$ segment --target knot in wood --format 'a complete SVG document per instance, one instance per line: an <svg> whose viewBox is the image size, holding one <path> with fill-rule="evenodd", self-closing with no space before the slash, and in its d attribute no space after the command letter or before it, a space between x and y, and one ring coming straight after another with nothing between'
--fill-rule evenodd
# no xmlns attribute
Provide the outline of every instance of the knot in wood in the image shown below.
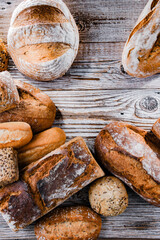
<svg viewBox="0 0 160 240"><path fill-rule="evenodd" d="M80 20L79 20L77 21L76 22L76 23L78 27L79 32L81 32L85 31L86 27L86 25L84 21Z"/></svg>
<svg viewBox="0 0 160 240"><path fill-rule="evenodd" d="M153 112L157 111L158 107L158 103L157 99L156 99L153 97L148 96L144 98L140 101L140 105L139 103L141 109L147 112Z"/></svg>

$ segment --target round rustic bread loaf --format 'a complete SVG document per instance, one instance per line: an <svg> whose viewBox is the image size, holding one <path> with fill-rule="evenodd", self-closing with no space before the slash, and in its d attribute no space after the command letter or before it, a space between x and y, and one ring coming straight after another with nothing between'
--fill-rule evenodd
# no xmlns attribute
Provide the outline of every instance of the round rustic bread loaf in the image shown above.
<svg viewBox="0 0 160 240"><path fill-rule="evenodd" d="M79 44L79 33L75 22L68 8L62 0L25 0L17 7L13 13L8 34L8 46L9 52L18 69L24 74L36 80L45 81L49 81L64 75L68 71L76 56Z"/></svg>
<svg viewBox="0 0 160 240"><path fill-rule="evenodd" d="M111 176L107 176L109 177L104 177L95 181L91 186L89 192L89 199L92 209L98 213L104 216L115 216L120 214L123 213L128 205L128 195L124 185L118 178Z"/></svg>

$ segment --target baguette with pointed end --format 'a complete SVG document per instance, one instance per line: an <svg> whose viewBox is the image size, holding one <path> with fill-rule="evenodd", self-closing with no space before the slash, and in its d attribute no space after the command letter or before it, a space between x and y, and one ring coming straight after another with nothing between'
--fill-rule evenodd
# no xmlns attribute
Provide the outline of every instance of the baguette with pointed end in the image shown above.
<svg viewBox="0 0 160 240"><path fill-rule="evenodd" d="M40 133L34 136L31 142L30 142L26 145L18 150L18 159L20 168L24 167L28 165L33 162L34 162L43 157L50 152L54 150L59 147L65 143L66 137L65 133L62 129L55 127L56 128L52 128Z"/></svg>
<svg viewBox="0 0 160 240"><path fill-rule="evenodd" d="M10 147L11 148L4 148L0 149L0 187L4 187L6 185L14 182L18 180L19 178L18 161L17 157L17 153L14 149Z"/></svg>
<svg viewBox="0 0 160 240"><path fill-rule="evenodd" d="M22 181L26 183L22 185L22 190L18 190L19 182L16 183L12 188L12 184L10 193L7 186L0 191L0 211L7 221L12 230L16 231L27 226L32 222L44 215L62 203L71 196L89 184L96 179L104 176L104 173L93 157L82 137L77 137L44 157L36 162L31 164L22 170L21 177ZM26 215L25 217L27 209L31 209L33 210ZM19 210L21 214L18 215L18 208ZM27 198L25 203L25 194ZM10 223L14 221L14 225ZM20 206L23 204L22 209Z"/></svg>
<svg viewBox="0 0 160 240"><path fill-rule="evenodd" d="M26 0L19 4L13 13L8 34L8 45L9 51L18 69L24 74L36 80L45 81L50 81L63 75L67 72L74 60L77 54L79 43L79 33L75 22L70 12L65 3L61 0Z"/></svg>
<svg viewBox="0 0 160 240"><path fill-rule="evenodd" d="M97 158L105 167L127 184L136 192L143 198L150 203L156 205L160 207L160 157L160 149L151 140L148 132L123 122L112 122L105 127L99 134L96 139L95 147Z"/></svg>
<svg viewBox="0 0 160 240"><path fill-rule="evenodd" d="M39 220L37 224L35 226L35 230L36 238L39 240L54 240L52 239L59 240L71 239L78 240L95 240L98 238L101 228L102 221L100 216L93 211L89 208L84 206L74 206L72 207L63 207L57 208L43 218Z"/></svg>
<svg viewBox="0 0 160 240"><path fill-rule="evenodd" d="M31 85L23 82L21 81L17 81L16 79L15 83L17 87L20 98L20 101L16 108L10 110L2 113L0 115L0 122L24 122L28 123L31 127L34 133L40 132L47 129L51 127L55 119L56 112L56 108L55 105L49 97L38 89Z"/></svg>
<svg viewBox="0 0 160 240"><path fill-rule="evenodd" d="M136 77L147 77L160 72L160 0L149 0L146 6L140 16L136 25L130 35L125 45L122 56L122 63L125 71L129 74Z"/></svg>
<svg viewBox="0 0 160 240"><path fill-rule="evenodd" d="M15 84L13 79L8 71L4 71L0 73L0 113L6 111L7 111L11 109L16 107L19 103L19 95Z"/></svg>
<svg viewBox="0 0 160 240"><path fill-rule="evenodd" d="M9 147L19 148L25 145L31 141L33 135L32 132L30 125L26 123L22 122L9 122L7 123L0 123L0 148L4 148Z"/></svg>

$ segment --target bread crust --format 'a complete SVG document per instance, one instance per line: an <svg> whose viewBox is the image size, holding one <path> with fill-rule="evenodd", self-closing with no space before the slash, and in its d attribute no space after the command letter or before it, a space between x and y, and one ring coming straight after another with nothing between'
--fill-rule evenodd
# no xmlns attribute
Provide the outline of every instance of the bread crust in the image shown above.
<svg viewBox="0 0 160 240"><path fill-rule="evenodd" d="M13 13L8 34L8 45L9 51L18 69L27 76L36 80L43 81L50 81L64 75L68 70L72 64L78 52L79 40L79 33L75 22L70 12L65 3L61 0L27 0L20 3Z"/></svg>
<svg viewBox="0 0 160 240"><path fill-rule="evenodd" d="M32 132L30 125L24 122L10 122L6 123L0 123L0 148L4 148L9 147L19 148L25 145L31 141L33 135Z"/></svg>
<svg viewBox="0 0 160 240"><path fill-rule="evenodd" d="M70 239L79 240L95 240L98 238L101 228L102 221L101 220L100 216L93 211L89 208L85 206L74 206L72 207L61 207L57 208L43 218L39 220L35 226L35 230L36 238L39 240L41 239L46 240L53 240L51 239L60 240Z"/></svg>
<svg viewBox="0 0 160 240"><path fill-rule="evenodd" d="M141 77L139 78L147 77L160 72L160 62L159 60L160 52L160 2L159 0L149 0L146 6L142 12L140 16L125 45L122 56L122 63L125 71L129 74L135 77Z"/></svg>
<svg viewBox="0 0 160 240"><path fill-rule="evenodd" d="M155 205L160 206L160 189L159 158L159 150L155 144L151 140L147 132L139 128L130 125L126 123L118 122L112 122L105 127L99 134L96 139L95 146L96 154L99 161L103 163L106 168L132 188L136 192L147 201Z"/></svg>
<svg viewBox="0 0 160 240"><path fill-rule="evenodd" d="M20 168L22 168L28 165L33 162L34 162L43 157L50 152L54 150L64 144L66 140L66 136L64 131L61 129L56 127L47 130L38 134L34 135L33 139L26 145L18 150L18 159Z"/></svg>
<svg viewBox="0 0 160 240"><path fill-rule="evenodd" d="M20 98L20 100L19 104L15 108L0 114L0 123L7 122L24 122L28 123L31 127L34 133L37 133L47 129L51 127L55 119L56 112L56 108L55 105L50 98L46 94L42 92L37 88L27 83L20 81L16 80L15 83L17 87Z"/></svg>
<svg viewBox="0 0 160 240"><path fill-rule="evenodd" d="M104 173L95 160L89 150L85 142L82 137L77 137L54 151L53 151L41 159L34 163L32 163L21 171L21 182L17 182L15 185L8 187L8 186L0 190L0 211L7 214L9 221L7 219L7 222L14 220L14 227L9 224L12 230L16 231L27 226L32 222L36 220L50 211L59 205L67 199L72 195L96 179L100 177L104 176ZM28 216L23 218L23 214L25 216L27 207L30 209L33 205L33 210ZM17 212L20 208L23 203L23 205L20 211L22 216L17 216ZM30 199L25 202L24 198L25 196ZM14 195L14 202L9 203ZM18 187L22 184L22 190ZM22 197L20 195L22 191ZM8 203L10 207L8 209ZM12 209L12 212L9 210Z"/></svg>

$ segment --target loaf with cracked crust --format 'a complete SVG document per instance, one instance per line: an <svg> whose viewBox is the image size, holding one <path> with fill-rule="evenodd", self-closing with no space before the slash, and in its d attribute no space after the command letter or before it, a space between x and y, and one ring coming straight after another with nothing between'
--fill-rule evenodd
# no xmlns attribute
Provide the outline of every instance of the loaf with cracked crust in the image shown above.
<svg viewBox="0 0 160 240"><path fill-rule="evenodd" d="M0 72L0 113L11 109L14 108L18 105L19 101L19 95L15 84L13 79L8 71L2 71L4 72Z"/></svg>
<svg viewBox="0 0 160 240"><path fill-rule="evenodd" d="M3 41L0 39L0 72L6 71L8 67L9 56L5 45Z"/></svg>
<svg viewBox="0 0 160 240"><path fill-rule="evenodd" d="M142 12L140 16L125 45L122 56L122 63L125 71L129 74L135 77L147 77L160 72L160 60L159 62L160 54L160 0L149 0L147 4Z"/></svg>
<svg viewBox="0 0 160 240"><path fill-rule="evenodd" d="M105 127L99 134L96 139L95 147L97 158L104 166L116 176L118 177L127 184L144 199L154 205L160 206L160 157L160 150L157 143L156 145L154 139L151 133L137 127L121 122L112 122Z"/></svg>
<svg viewBox="0 0 160 240"><path fill-rule="evenodd" d="M14 182L18 180L19 178L19 172L18 165L17 152L11 147L7 148L4 148L0 149L0 187L4 187L4 186Z"/></svg>
<svg viewBox="0 0 160 240"><path fill-rule="evenodd" d="M20 101L18 105L14 108L0 114L0 122L24 122L28 123L31 127L34 133L40 132L47 129L51 127L55 119L56 112L56 108L55 105L49 97L49 96L42 92L37 88L27 83L21 81L15 80L16 87L17 87L20 99Z"/></svg>
<svg viewBox="0 0 160 240"><path fill-rule="evenodd" d="M101 217L93 211L88 207L84 206L75 206L71 207L61 207L57 208L47 215L38 221L36 225L35 226L35 230L36 238L39 240L63 240L67 239L82 240L95 240L98 238L101 228Z"/></svg>
<svg viewBox="0 0 160 240"><path fill-rule="evenodd" d="M83 138L77 137L44 157L36 162L31 164L22 170L21 181L15 183L13 188L11 184L10 188L6 187L0 190L0 210L3 215L4 214L8 224L12 230L16 231L27 226L34 221L47 213L62 203L72 195L96 179L104 176L104 173L95 160L89 150ZM26 216L26 209L31 207L29 201L33 206L33 210ZM17 192L19 184L22 185L22 190ZM17 216L18 209L20 208L21 216ZM26 195L28 200L24 200ZM19 207L23 204L22 208ZM11 188L11 191L7 190Z"/></svg>
<svg viewBox="0 0 160 240"><path fill-rule="evenodd" d="M70 12L65 3L61 0L25 0L19 4L17 8L14 11L11 20L10 27L8 33L8 46L9 52L19 71L28 76L36 80L43 81L50 81L64 75L68 70L72 64L78 52L79 40L79 35L77 26Z"/></svg>
<svg viewBox="0 0 160 240"><path fill-rule="evenodd" d="M31 163L36 161L43 157L50 152L54 150L64 144L66 140L66 136L64 131L62 129L55 127L56 128L51 128L38 134L34 135L33 139L26 145L19 149L18 150L18 160L20 168L22 168L30 164Z"/></svg>

